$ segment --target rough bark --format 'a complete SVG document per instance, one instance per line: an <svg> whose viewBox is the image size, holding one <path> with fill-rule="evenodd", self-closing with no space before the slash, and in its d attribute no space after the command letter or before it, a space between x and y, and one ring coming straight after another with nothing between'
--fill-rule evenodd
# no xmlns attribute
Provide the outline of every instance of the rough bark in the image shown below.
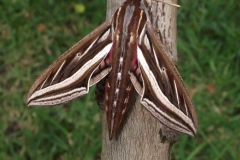
<svg viewBox="0 0 240 160"><path fill-rule="evenodd" d="M173 143L177 141L178 133L173 132L167 128L161 125L144 107L140 105L139 101L140 97L136 97L136 102L131 108L128 112L128 114L121 126L120 129L115 137L112 141L109 141L105 112L103 110L102 117L102 151L101 160L106 160L167 160L171 158L171 148ZM176 39L176 8L160 2L154 2L151 0L146 0L148 5L151 6L152 20L154 26L161 31L162 38L171 58L175 61L177 60ZM125 0L108 0L108 5L107 18L110 18L118 7L122 5ZM177 0L164 0L173 3L177 3ZM160 128L161 126L161 134L159 134ZM164 137L166 138L164 141Z"/></svg>

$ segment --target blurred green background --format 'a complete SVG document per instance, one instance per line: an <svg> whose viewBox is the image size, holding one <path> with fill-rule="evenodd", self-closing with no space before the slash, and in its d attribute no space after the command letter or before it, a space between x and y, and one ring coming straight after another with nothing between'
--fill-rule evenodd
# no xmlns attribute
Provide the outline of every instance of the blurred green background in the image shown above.
<svg viewBox="0 0 240 160"><path fill-rule="evenodd" d="M49 108L27 108L25 101L28 90L38 75L58 57L76 42L86 35L105 20L106 0L73 0L69 1L57 0L42 1L38 0L0 0L0 7L0 160L7 160L78 160L100 159L101 147L101 117L100 110L94 100L94 89L92 88L87 96L61 106ZM240 160L240 60L240 3L235 0L224 1L220 0L203 0L199 1L181 0L177 2L183 7L178 10L178 47L179 57L178 68L192 95L194 100L199 120L199 130L196 138L192 138L182 135L173 149L173 159L182 160Z"/></svg>

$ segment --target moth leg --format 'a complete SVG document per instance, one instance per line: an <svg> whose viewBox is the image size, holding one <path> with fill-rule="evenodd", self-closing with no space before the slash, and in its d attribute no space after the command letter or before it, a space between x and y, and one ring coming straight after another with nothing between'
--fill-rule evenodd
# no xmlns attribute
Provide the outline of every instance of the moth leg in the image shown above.
<svg viewBox="0 0 240 160"><path fill-rule="evenodd" d="M95 95L96 95L95 99L98 104L99 107L103 110L105 110L104 102L105 100L105 86L106 78L103 79L96 84Z"/></svg>

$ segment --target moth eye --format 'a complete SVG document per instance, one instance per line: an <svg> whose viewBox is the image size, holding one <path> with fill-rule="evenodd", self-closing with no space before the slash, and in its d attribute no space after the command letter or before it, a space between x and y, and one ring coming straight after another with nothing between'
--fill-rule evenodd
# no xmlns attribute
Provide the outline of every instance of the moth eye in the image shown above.
<svg viewBox="0 0 240 160"><path fill-rule="evenodd" d="M82 53L77 53L77 57L78 55L80 58L81 54Z"/></svg>

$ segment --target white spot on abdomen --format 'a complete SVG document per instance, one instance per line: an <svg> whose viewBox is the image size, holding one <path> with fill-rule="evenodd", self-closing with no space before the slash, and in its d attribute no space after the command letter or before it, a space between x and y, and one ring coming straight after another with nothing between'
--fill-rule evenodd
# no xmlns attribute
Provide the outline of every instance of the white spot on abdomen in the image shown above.
<svg viewBox="0 0 240 160"><path fill-rule="evenodd" d="M115 101L114 100L113 107L116 108L117 102Z"/></svg>
<svg viewBox="0 0 240 160"><path fill-rule="evenodd" d="M126 99L125 97L124 104L128 103L128 98L129 100L128 96Z"/></svg>
<svg viewBox="0 0 240 160"><path fill-rule="evenodd" d="M118 94L119 93L119 89L117 88L115 92L115 94Z"/></svg>
<svg viewBox="0 0 240 160"><path fill-rule="evenodd" d="M123 57L121 57L120 60L120 65L124 64L123 63Z"/></svg>
<svg viewBox="0 0 240 160"><path fill-rule="evenodd" d="M126 109L125 107L122 111L122 114L124 114L126 110Z"/></svg>
<svg viewBox="0 0 240 160"><path fill-rule="evenodd" d="M117 75L117 80L121 80L121 73L119 71Z"/></svg>

